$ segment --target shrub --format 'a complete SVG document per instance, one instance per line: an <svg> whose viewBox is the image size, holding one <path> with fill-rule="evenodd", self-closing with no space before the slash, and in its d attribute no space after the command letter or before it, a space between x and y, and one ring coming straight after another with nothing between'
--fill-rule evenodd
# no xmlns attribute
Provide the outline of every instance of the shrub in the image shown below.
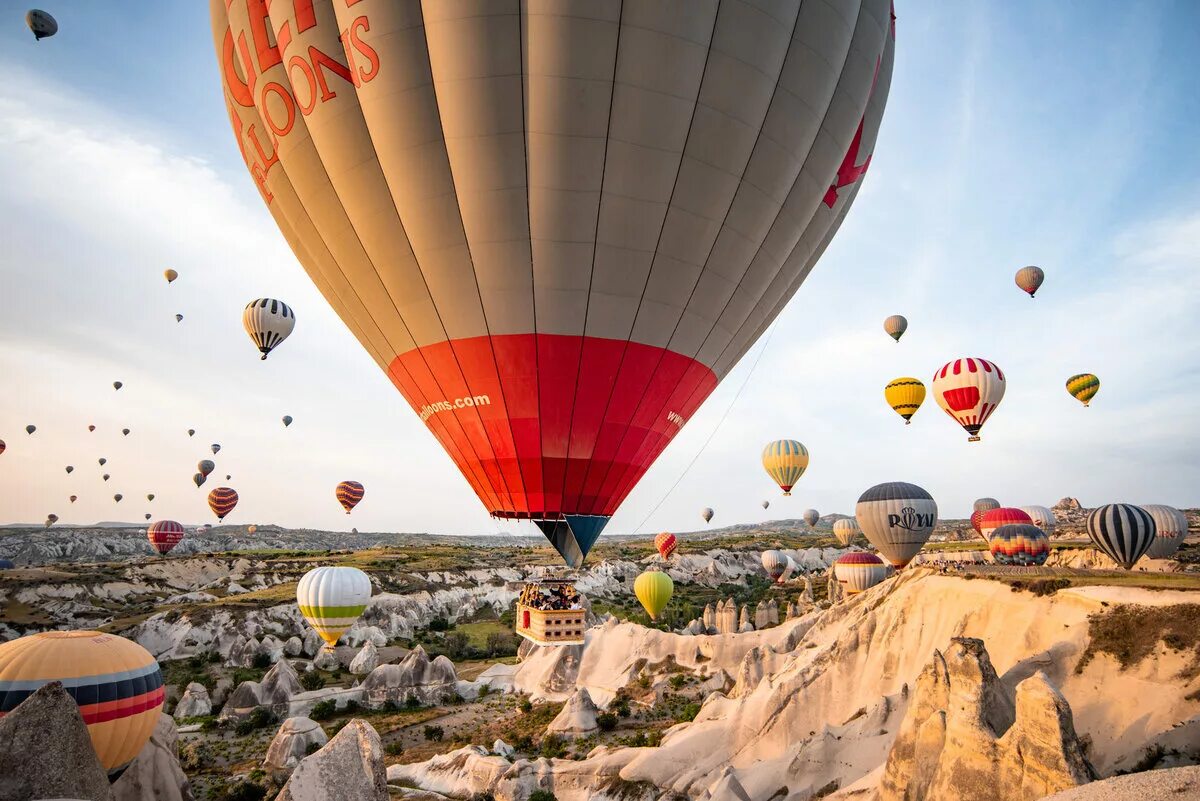
<svg viewBox="0 0 1200 801"><path fill-rule="evenodd" d="M687 682L687 677L683 674L678 674L671 676L669 682L672 689L677 690L681 689L683 685Z"/></svg>
<svg viewBox="0 0 1200 801"><path fill-rule="evenodd" d="M405 700L405 707L410 710L419 708L421 705L420 699L415 695L409 695Z"/></svg>
<svg viewBox="0 0 1200 801"><path fill-rule="evenodd" d="M315 742L311 742L306 745L305 751L305 756L310 755L318 751L322 747L320 743Z"/></svg>
<svg viewBox="0 0 1200 801"><path fill-rule="evenodd" d="M597 723L601 731L608 732L614 730L618 723L618 718L616 714L606 712L597 716Z"/></svg>
<svg viewBox="0 0 1200 801"><path fill-rule="evenodd" d="M450 625L446 619L438 617L430 621L428 628L430 631L439 632L447 631L450 627Z"/></svg>
<svg viewBox="0 0 1200 801"><path fill-rule="evenodd" d="M618 716L622 718L628 718L630 715L630 709L629 700L626 698L621 698L616 702L615 710Z"/></svg>
<svg viewBox="0 0 1200 801"><path fill-rule="evenodd" d="M518 639L515 635L504 632L494 632L489 634L486 640L486 648L488 655L494 657L515 655L519 644Z"/></svg>
<svg viewBox="0 0 1200 801"><path fill-rule="evenodd" d="M689 722L694 720L700 710L700 704L693 702L685 705L680 712L677 719L682 722Z"/></svg>
<svg viewBox="0 0 1200 801"><path fill-rule="evenodd" d="M548 758L561 758L566 752L566 746L563 738L556 734L551 733L546 735L542 741L540 750L541 756Z"/></svg>
<svg viewBox="0 0 1200 801"><path fill-rule="evenodd" d="M266 653L261 652L254 655L252 660L251 667L261 670L265 670L271 666L271 662L270 655Z"/></svg>
<svg viewBox="0 0 1200 801"><path fill-rule="evenodd" d="M360 705L356 699L349 699L346 703L342 710L344 714L353 714L360 711Z"/></svg>
<svg viewBox="0 0 1200 801"><path fill-rule="evenodd" d="M491 685L489 683L485 683L478 688L478 698L481 699L485 698L491 693L492 689Z"/></svg>
<svg viewBox="0 0 1200 801"><path fill-rule="evenodd" d="M266 797L266 789L260 785L246 781L241 781L218 792L215 797L216 801L260 801Z"/></svg>
<svg viewBox="0 0 1200 801"><path fill-rule="evenodd" d="M532 792L527 801L557 801L555 794L549 791L541 789L539 789Z"/></svg>
<svg viewBox="0 0 1200 801"><path fill-rule="evenodd" d="M445 635L444 642L446 652L450 659L457 661L466 657L471 649L469 639L466 634L459 632L450 632Z"/></svg>
<svg viewBox="0 0 1200 801"><path fill-rule="evenodd" d="M528 697L523 697L519 703L519 709L524 714L528 714L532 712L533 708L533 704Z"/></svg>
<svg viewBox="0 0 1200 801"><path fill-rule="evenodd" d="M385 746L385 754L392 756L398 756L402 754L404 750L400 741L390 741Z"/></svg>
<svg viewBox="0 0 1200 801"><path fill-rule="evenodd" d="M436 742L442 742L444 735L444 730L441 726L431 725L426 725L423 729L424 736L427 741Z"/></svg>
<svg viewBox="0 0 1200 801"><path fill-rule="evenodd" d="M310 691L321 689L325 686L325 680L316 670L300 674L299 682L303 689Z"/></svg>
<svg viewBox="0 0 1200 801"><path fill-rule="evenodd" d="M332 698L316 703L309 715L311 719L319 721L331 719L336 714L336 703Z"/></svg>

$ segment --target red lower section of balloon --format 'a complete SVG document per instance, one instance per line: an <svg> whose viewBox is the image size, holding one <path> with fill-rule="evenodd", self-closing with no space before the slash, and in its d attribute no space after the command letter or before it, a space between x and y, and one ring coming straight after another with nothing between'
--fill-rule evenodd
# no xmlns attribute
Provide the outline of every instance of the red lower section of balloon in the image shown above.
<svg viewBox="0 0 1200 801"><path fill-rule="evenodd" d="M490 512L503 518L556 517L561 514L611 515L670 441L718 383L713 370L686 356L654 346L605 338L539 334L523 334L459 339L418 348L398 356L389 367L389 376L446 449Z"/></svg>

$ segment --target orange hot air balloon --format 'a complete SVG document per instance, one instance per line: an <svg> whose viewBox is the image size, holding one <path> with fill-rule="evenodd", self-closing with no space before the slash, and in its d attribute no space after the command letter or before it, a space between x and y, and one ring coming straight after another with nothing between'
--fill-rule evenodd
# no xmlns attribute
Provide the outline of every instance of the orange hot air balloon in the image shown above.
<svg viewBox="0 0 1200 801"><path fill-rule="evenodd" d="M210 508L220 521L231 512L237 505L239 498L238 494L234 489L226 487L217 487L209 493L208 500Z"/></svg>
<svg viewBox="0 0 1200 801"><path fill-rule="evenodd" d="M214 39L230 121L248 168L280 231L317 287L450 455L489 512L500 519L533 519L569 565L579 565L617 508L691 415L780 313L837 231L870 164L891 80L894 50L890 0L864 0L850 25L838 14L809 13L799 3L766 15L749 3L679 3L668 13L649 0L629 0L622 14L596 14L596 4L495 2L423 3L417 18L394 2L210 0Z"/></svg>
<svg viewBox="0 0 1200 801"><path fill-rule="evenodd" d="M355 481L342 481L337 486L335 492L336 498L343 507L348 516L351 512L364 496L365 492L363 485Z"/></svg>
<svg viewBox="0 0 1200 801"><path fill-rule="evenodd" d="M667 532L663 532L655 537L654 544L660 553L663 559L668 559L675 551L677 547L677 539L674 534Z"/></svg>

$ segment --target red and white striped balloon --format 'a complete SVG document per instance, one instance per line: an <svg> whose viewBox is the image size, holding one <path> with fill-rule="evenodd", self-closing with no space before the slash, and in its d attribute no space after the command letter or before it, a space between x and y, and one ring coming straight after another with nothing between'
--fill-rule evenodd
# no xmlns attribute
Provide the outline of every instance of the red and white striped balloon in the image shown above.
<svg viewBox="0 0 1200 801"><path fill-rule="evenodd" d="M979 441L979 431L998 406L1005 393L1006 381L1002 370L994 363L984 359L969 357L962 357L949 362L933 375L932 392L939 406L970 434L968 441Z"/></svg>

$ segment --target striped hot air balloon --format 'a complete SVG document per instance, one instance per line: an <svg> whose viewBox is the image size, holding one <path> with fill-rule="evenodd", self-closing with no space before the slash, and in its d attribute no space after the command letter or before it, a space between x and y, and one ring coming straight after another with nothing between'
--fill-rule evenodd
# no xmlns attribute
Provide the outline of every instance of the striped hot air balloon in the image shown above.
<svg viewBox="0 0 1200 801"><path fill-rule="evenodd" d="M199 473L206 477L212 473L215 469L215 463L211 460L206 459L198 462L197 469Z"/></svg>
<svg viewBox="0 0 1200 801"><path fill-rule="evenodd" d="M1044 281L1045 275L1043 270L1036 266L1027 266L1018 270L1015 275L1015 282L1018 287L1033 297Z"/></svg>
<svg viewBox="0 0 1200 801"><path fill-rule="evenodd" d="M1020 511L1025 512L1030 518L1033 524L1043 531L1048 537L1052 534L1057 524L1057 520L1052 511L1048 507L1035 505L1019 507Z"/></svg>
<svg viewBox="0 0 1200 801"><path fill-rule="evenodd" d="M979 441L978 432L995 410L1005 394L1006 381L1000 368L992 362L980 358L962 357L947 363L934 375L932 383L933 394L940 407L969 433L968 441Z"/></svg>
<svg viewBox="0 0 1200 801"><path fill-rule="evenodd" d="M885 399L892 409L905 420L906 425L910 424L911 418L918 410L925 399L926 391L924 384L918 379L910 377L902 377L891 380L885 387Z"/></svg>
<svg viewBox="0 0 1200 801"><path fill-rule="evenodd" d="M806 524L810 527L815 527L820 519L820 515L818 511L810 508L805 510L802 516Z"/></svg>
<svg viewBox="0 0 1200 801"><path fill-rule="evenodd" d="M779 582L782 578L787 570L789 557L780 550L772 549L763 552L761 556L761 562L766 573L773 582Z"/></svg>
<svg viewBox="0 0 1200 801"><path fill-rule="evenodd" d="M885 319L883 326L886 333L898 342L906 331L908 324L907 319L901 315L891 315Z"/></svg>
<svg viewBox="0 0 1200 801"><path fill-rule="evenodd" d="M161 555L166 555L185 537L185 530L179 523L171 520L159 520L151 524L147 530L147 537L153 548Z"/></svg>
<svg viewBox="0 0 1200 801"><path fill-rule="evenodd" d="M674 534L667 532L662 532L655 537L654 544L663 559L668 559L675 551L677 547L677 539Z"/></svg>
<svg viewBox="0 0 1200 801"><path fill-rule="evenodd" d="M65 691L77 702L98 759L107 771L114 773L126 767L140 751L151 735L162 712L164 693L161 671L153 656L138 644L120 637L93 631L47 631L18 638L0 645L0 717L10 712L39 688L53 681L61 682Z"/></svg>
<svg viewBox="0 0 1200 801"><path fill-rule="evenodd" d="M1019 508L1005 507L1000 507L984 513L979 523L979 532L985 542L990 542L990 538L993 532L998 528L1005 525L1026 523L1024 524L1033 524L1032 516Z"/></svg>
<svg viewBox="0 0 1200 801"><path fill-rule="evenodd" d="M666 573L656 570L649 570L642 573L634 580L634 594L652 620L656 620L668 604L673 593L673 581Z"/></svg>
<svg viewBox="0 0 1200 801"><path fill-rule="evenodd" d="M782 310L833 238L869 167L890 83L894 52L890 0L863 0L847 15L797 3L764 10L751 3L641 1L564 3L475 0L465 3L209 0L227 110L245 162L272 216L316 286L450 455L492 516L534 520L570 565L578 566L623 500L699 406Z"/></svg>
<svg viewBox="0 0 1200 801"><path fill-rule="evenodd" d="M765 470L783 491L783 496L790 496L790 491L805 471L809 463L809 454L804 445L795 440L778 440L767 444L762 453L762 463Z"/></svg>
<svg viewBox="0 0 1200 801"><path fill-rule="evenodd" d="M856 506L855 516L867 539L897 570L906 566L928 540L937 522L937 505L931 495L921 487L905 482L888 482L871 487L861 495Z"/></svg>
<svg viewBox="0 0 1200 801"><path fill-rule="evenodd" d="M989 539L989 549L996 564L1015 566L1039 566L1045 564L1050 551L1049 539L1041 529L1030 523L1009 523L996 528Z"/></svg>
<svg viewBox="0 0 1200 801"><path fill-rule="evenodd" d="M1128 571L1150 549L1156 534L1155 519L1145 510L1132 504L1115 503L1102 506L1089 513L1086 523L1087 533L1097 547Z"/></svg>
<svg viewBox="0 0 1200 801"><path fill-rule="evenodd" d="M985 513L994 509L1000 508L1001 504L997 499L989 497L983 497L976 500L973 505L974 511Z"/></svg>
<svg viewBox="0 0 1200 801"><path fill-rule="evenodd" d="M352 627L367 606L372 592L371 582L367 574L357 568L338 566L324 566L308 571L301 579L297 587L297 603L302 614L327 644L329 648L333 647L341 636Z"/></svg>
<svg viewBox="0 0 1200 801"><path fill-rule="evenodd" d="M1066 382L1066 388L1069 394L1078 400L1086 407L1090 406L1090 401L1098 392L1100 385L1099 377L1089 373L1073 375Z"/></svg>
<svg viewBox="0 0 1200 801"><path fill-rule="evenodd" d="M348 516L351 512L364 496L365 490L361 483L354 481L342 481L336 486L335 494L338 501L344 509Z"/></svg>
<svg viewBox="0 0 1200 801"><path fill-rule="evenodd" d="M234 489L227 487L219 487L212 490L208 496L208 503L211 509L220 521L231 512L237 505L239 498L238 494Z"/></svg>
<svg viewBox="0 0 1200 801"><path fill-rule="evenodd" d="M1146 505L1141 507L1154 519L1156 534L1145 555L1153 559L1168 559L1173 557L1183 543L1188 533L1188 522L1186 514L1173 507L1164 505Z"/></svg>
<svg viewBox="0 0 1200 801"><path fill-rule="evenodd" d="M840 518L833 523L832 530L834 535L843 547L849 547L855 538L861 531L859 524L855 518Z"/></svg>
<svg viewBox="0 0 1200 801"><path fill-rule="evenodd" d="M875 554L863 551L855 551L844 554L834 562L834 576L847 595L858 594L878 584L888 577L890 571L885 563Z"/></svg>
<svg viewBox="0 0 1200 801"><path fill-rule="evenodd" d="M248 303L243 312L243 326L262 355L261 359L265 361L269 353L291 334L294 329L296 320L294 313L288 305L278 300L267 298L259 298Z"/></svg>

